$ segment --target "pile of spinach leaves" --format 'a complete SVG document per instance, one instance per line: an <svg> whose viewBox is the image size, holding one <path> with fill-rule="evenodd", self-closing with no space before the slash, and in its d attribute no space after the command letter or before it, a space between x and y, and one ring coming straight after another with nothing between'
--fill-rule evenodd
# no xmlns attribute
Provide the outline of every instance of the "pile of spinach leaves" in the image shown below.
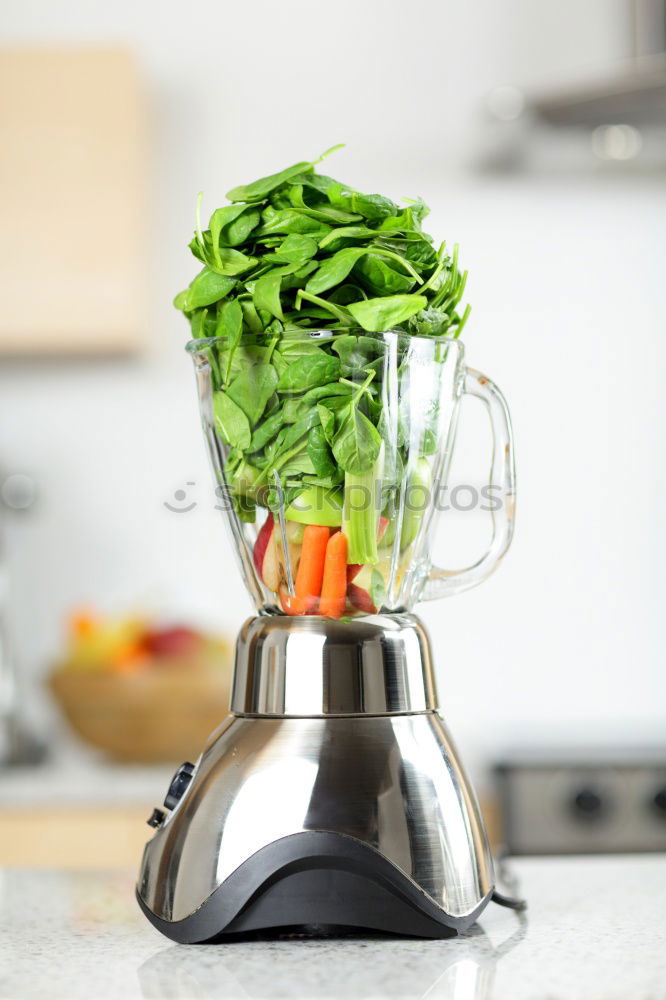
<svg viewBox="0 0 666 1000"><path fill-rule="evenodd" d="M336 496L349 483L374 475L382 447L380 400L384 342L376 334L393 329L416 337L459 336L470 310L458 311L468 272L459 271L457 245L450 255L443 243L437 249L421 224L429 210L421 199L399 206L383 195L365 194L315 171L320 160L300 163L228 192L229 204L215 210L205 231L198 220L190 248L203 267L173 304L187 316L194 339L205 339L212 372L216 428L227 447L225 473L239 517L253 522L257 505L276 509L276 471L286 505L306 490L315 486ZM359 511L348 525L350 563L376 560L375 510Z"/></svg>

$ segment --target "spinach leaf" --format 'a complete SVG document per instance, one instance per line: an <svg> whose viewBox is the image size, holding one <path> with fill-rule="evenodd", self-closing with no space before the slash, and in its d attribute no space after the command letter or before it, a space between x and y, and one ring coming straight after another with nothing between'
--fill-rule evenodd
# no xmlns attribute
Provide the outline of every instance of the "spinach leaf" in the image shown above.
<svg viewBox="0 0 666 1000"><path fill-rule="evenodd" d="M244 450L249 447L251 439L250 426L247 416L239 406L222 390L218 390L213 396L213 409L216 426L223 440L227 444L239 449Z"/></svg>
<svg viewBox="0 0 666 1000"><path fill-rule="evenodd" d="M283 292L292 289L299 289L304 287L307 278L318 266L315 260L311 260L301 267L289 274L285 274L282 281L281 288Z"/></svg>
<svg viewBox="0 0 666 1000"><path fill-rule="evenodd" d="M297 294L296 301L296 306L299 311L304 300L311 302L320 309L310 310L311 314L317 317L322 316L328 320L329 313L344 325L351 325L350 321L349 314L344 308L330 301L313 294L301 288Z"/></svg>
<svg viewBox="0 0 666 1000"><path fill-rule="evenodd" d="M347 282L334 288L329 297L330 301L344 306L356 301L364 299L368 297L363 289L358 285Z"/></svg>
<svg viewBox="0 0 666 1000"><path fill-rule="evenodd" d="M282 408L266 419L254 430L249 448L249 452L256 452L260 451L274 438L281 428L283 423L284 418Z"/></svg>
<svg viewBox="0 0 666 1000"><path fill-rule="evenodd" d="M271 364L259 363L244 369L230 384L227 391L228 396L242 409L252 426L256 425L261 417L268 401L276 388L278 380L277 373Z"/></svg>
<svg viewBox="0 0 666 1000"><path fill-rule="evenodd" d="M192 338L197 339L204 338L206 334L205 325L208 309L200 309L190 314L190 325Z"/></svg>
<svg viewBox="0 0 666 1000"><path fill-rule="evenodd" d="M420 237L416 239L380 239L377 244L402 255L421 272L432 270L438 265L438 255L431 243Z"/></svg>
<svg viewBox="0 0 666 1000"><path fill-rule="evenodd" d="M320 239L319 244L319 249L339 250L338 244L347 240L368 239L375 239L379 233L374 230L362 225L356 225L354 226L338 227L327 234Z"/></svg>
<svg viewBox="0 0 666 1000"><path fill-rule="evenodd" d="M242 204L240 205L234 205L224 206L215 210L211 217L209 224L210 239L212 246L214 257L219 249L220 243L220 235L223 229L233 222L244 213L248 211L248 207Z"/></svg>
<svg viewBox="0 0 666 1000"><path fill-rule="evenodd" d="M369 370L379 372L383 368L385 349L383 341L365 336L357 336L349 334L336 339L333 348L340 358L341 364L341 371L343 376L358 375Z"/></svg>
<svg viewBox="0 0 666 1000"><path fill-rule="evenodd" d="M359 258L368 251L362 248L348 248L339 251L333 256L325 260L320 266L316 273L312 276L305 287L308 292L318 295L343 281L348 275Z"/></svg>
<svg viewBox="0 0 666 1000"><path fill-rule="evenodd" d="M339 382L334 382L321 385L307 391L302 398L303 402L311 405L317 401L326 397L339 396L343 397L351 395L352 387Z"/></svg>
<svg viewBox="0 0 666 1000"><path fill-rule="evenodd" d="M201 242L196 238L190 243L190 247L196 257L202 261L209 269L221 275L231 275L240 274L254 268L257 263L257 259L241 251L226 247L214 246L210 231L206 231L201 238Z"/></svg>
<svg viewBox="0 0 666 1000"><path fill-rule="evenodd" d="M378 457L381 446L381 438L376 428L354 402L344 414L333 439L332 448L333 454L339 466L346 472L360 474L370 470Z"/></svg>
<svg viewBox="0 0 666 1000"><path fill-rule="evenodd" d="M218 317L216 327L216 336L226 337L226 366L225 383L229 381L233 357L241 338L242 333L243 317L242 310L238 300L231 300L223 305L218 311Z"/></svg>
<svg viewBox="0 0 666 1000"><path fill-rule="evenodd" d="M308 437L307 446L307 451L316 475L324 477L333 475L336 470L336 466L333 460L326 435L322 426L315 426L311 431Z"/></svg>
<svg viewBox="0 0 666 1000"><path fill-rule="evenodd" d="M440 308L434 307L428 307L415 316L411 317L408 321L408 330L415 335L428 336L438 336L446 333L451 321L451 318L448 312Z"/></svg>
<svg viewBox="0 0 666 1000"><path fill-rule="evenodd" d="M304 395L288 397L283 400L282 410L285 423L293 423L305 416L317 405L318 400L325 400L329 409L335 408L336 401L340 400L340 405L346 405L352 390L352 386L339 383L327 383L307 391Z"/></svg>
<svg viewBox="0 0 666 1000"><path fill-rule="evenodd" d="M253 296L254 305L258 311L263 309L282 321L283 315L280 297L280 289L282 278L282 274L279 269L275 269L258 279L254 287Z"/></svg>
<svg viewBox="0 0 666 1000"><path fill-rule="evenodd" d="M399 214L383 219L378 228L384 232L396 232L400 230L407 231L420 231L422 219L430 212L427 206L420 198L404 209Z"/></svg>
<svg viewBox="0 0 666 1000"><path fill-rule="evenodd" d="M364 288L374 296L384 296L407 293L414 287L415 281L413 277L401 273L375 253L368 253L359 260L355 268L355 275Z"/></svg>
<svg viewBox="0 0 666 1000"><path fill-rule="evenodd" d="M297 338L290 337L289 331L285 331L284 335L281 339L280 344L281 354L287 364L291 364L295 360L306 355L313 355L318 356L322 353L321 349L314 340L304 337L302 329L299 329Z"/></svg>
<svg viewBox="0 0 666 1000"><path fill-rule="evenodd" d="M374 194L366 195L348 188L341 184L335 183L326 191L331 204L358 214L370 220L381 220L391 216L395 216L398 212L397 206L390 199Z"/></svg>
<svg viewBox="0 0 666 1000"><path fill-rule="evenodd" d="M257 262L256 258L247 255L235 249L225 247L218 249L217 254L211 251L211 254L207 256L206 262L210 268L220 275L237 275L249 270L255 266Z"/></svg>
<svg viewBox="0 0 666 1000"><path fill-rule="evenodd" d="M317 407L321 423L321 427L326 440L330 444L332 444L335 432L335 415L328 407L318 402Z"/></svg>
<svg viewBox="0 0 666 1000"><path fill-rule="evenodd" d="M233 202L251 202L262 201L274 190L293 177L303 172L312 171L312 165L307 162L301 162L274 174L265 177L246 185L237 186L229 191L226 197Z"/></svg>
<svg viewBox="0 0 666 1000"><path fill-rule="evenodd" d="M312 485L322 487L323 489L332 490L343 482L344 478L344 474L336 467L335 472L328 476L304 475L302 481L303 485Z"/></svg>
<svg viewBox="0 0 666 1000"><path fill-rule="evenodd" d="M325 353L322 349L317 349L317 353L308 354L298 359L281 374L278 384L278 390L284 393L301 392L327 383L338 379L340 374L340 364L339 359Z"/></svg>
<svg viewBox="0 0 666 1000"><path fill-rule="evenodd" d="M184 312L190 312L198 308L210 305L226 297L237 282L232 278L223 276L210 270L208 267L204 267L185 290L177 295L174 301L174 306Z"/></svg>
<svg viewBox="0 0 666 1000"><path fill-rule="evenodd" d="M297 234L288 235L275 251L271 261L275 263L281 262L292 264L303 265L317 254L318 246L317 242L310 237Z"/></svg>
<svg viewBox="0 0 666 1000"><path fill-rule="evenodd" d="M273 234L310 234L319 238L330 232L331 227L320 220L312 217L305 212L294 208L278 210L270 214L265 211L262 217L262 225L257 231L257 235L263 236Z"/></svg>
<svg viewBox="0 0 666 1000"><path fill-rule="evenodd" d="M427 297L418 295L398 295L374 298L351 304L346 308L363 329L372 332L387 331L400 324L427 306L428 302Z"/></svg>
<svg viewBox="0 0 666 1000"><path fill-rule="evenodd" d="M344 280L356 264L362 269L362 259L371 260L377 274L381 274L380 267L395 277L396 291L409 290L418 276L414 271L411 264L390 250L372 247L366 248L357 248L353 247L340 250L322 263L318 270L308 282L306 286L307 291L318 295ZM391 269L377 258L383 256L394 260L415 276L410 278ZM374 274L370 269L369 274Z"/></svg>
<svg viewBox="0 0 666 1000"><path fill-rule="evenodd" d="M281 474L285 479L305 474L316 475L316 470L309 453L308 445L306 443L295 455L291 455L288 460L282 464L280 470Z"/></svg>
<svg viewBox="0 0 666 1000"><path fill-rule="evenodd" d="M209 229L213 255L216 263L220 264L219 247L233 247L244 243L252 231L260 223L260 213L256 208L241 204L219 207L210 218Z"/></svg>
<svg viewBox="0 0 666 1000"><path fill-rule="evenodd" d="M315 409L312 409L301 419L296 423L283 429L279 436L276 451L276 457L281 456L288 452L297 444L304 443L304 439L310 430L319 423L319 415Z"/></svg>
<svg viewBox="0 0 666 1000"><path fill-rule="evenodd" d="M348 402L346 398L338 395L330 397L324 397L321 404L329 410L336 413L344 409Z"/></svg>
<svg viewBox="0 0 666 1000"><path fill-rule="evenodd" d="M308 188L320 195L325 197L328 189L332 185L336 183L334 179L317 173L311 173L307 174L298 174L290 179L288 183ZM325 200L321 197L320 200Z"/></svg>
<svg viewBox="0 0 666 1000"><path fill-rule="evenodd" d="M326 222L331 221L339 225L360 221L362 216L357 213L348 211L341 207L336 207L328 203L320 202L310 205L306 204L302 185L293 185L290 189L286 205L279 207L286 207L290 205L303 211L311 217L322 220Z"/></svg>

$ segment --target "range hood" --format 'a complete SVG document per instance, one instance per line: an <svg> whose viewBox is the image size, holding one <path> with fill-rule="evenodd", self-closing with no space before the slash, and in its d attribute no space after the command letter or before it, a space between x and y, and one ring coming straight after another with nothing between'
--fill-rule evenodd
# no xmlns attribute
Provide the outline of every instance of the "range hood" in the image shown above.
<svg viewBox="0 0 666 1000"><path fill-rule="evenodd" d="M603 161L615 170L663 173L666 166L666 0L627 0L626 5L618 4L614 16L620 18L616 33L622 40L623 57L618 61L609 60L596 76L585 79L553 79L552 84L538 91L511 86L497 86L487 97L486 110L489 115L479 139L474 163L482 169L494 171L576 172L596 170Z"/></svg>
<svg viewBox="0 0 666 1000"><path fill-rule="evenodd" d="M622 7L618 12L623 23L621 33L625 40L626 59L593 84L569 87L534 97L528 103L539 118L552 125L571 125L596 126L615 123L637 126L666 125L666 0L628 0L622 14Z"/></svg>
<svg viewBox="0 0 666 1000"><path fill-rule="evenodd" d="M572 87L528 98L527 104L539 119L551 125L573 126L578 125L594 127L614 123L620 123L637 126L666 125L666 53L633 60L599 82L578 87Z"/></svg>

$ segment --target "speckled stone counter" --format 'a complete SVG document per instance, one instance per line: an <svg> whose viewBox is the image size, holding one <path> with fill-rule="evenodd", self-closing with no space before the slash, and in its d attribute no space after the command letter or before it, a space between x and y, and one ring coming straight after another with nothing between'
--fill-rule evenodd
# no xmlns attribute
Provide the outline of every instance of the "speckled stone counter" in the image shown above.
<svg viewBox="0 0 666 1000"><path fill-rule="evenodd" d="M162 939L140 914L133 898L133 873L3 871L0 880L0 996L2 1000L136 998L343 998L347 1000L394 998L440 1000L666 1000L666 856L520 860L509 865L530 905L525 917L490 904L479 925L464 937L440 942L372 936L319 939L282 938L211 946L179 946Z"/></svg>

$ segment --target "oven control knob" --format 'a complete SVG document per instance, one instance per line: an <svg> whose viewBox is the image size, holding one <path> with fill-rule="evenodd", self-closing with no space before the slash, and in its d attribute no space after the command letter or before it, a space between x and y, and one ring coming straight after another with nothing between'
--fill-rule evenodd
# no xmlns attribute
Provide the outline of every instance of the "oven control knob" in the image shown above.
<svg viewBox="0 0 666 1000"><path fill-rule="evenodd" d="M663 819L666 819L666 786L658 788L653 797L652 804L654 812Z"/></svg>
<svg viewBox="0 0 666 1000"><path fill-rule="evenodd" d="M605 806L604 801L598 791L591 787L584 787L575 793L571 801L571 808L574 816L584 821L597 819L601 817L605 811Z"/></svg>
<svg viewBox="0 0 666 1000"><path fill-rule="evenodd" d="M171 782L166 796L164 800L164 805L170 810L174 809L189 785L194 771L194 764L185 761L179 768L175 774Z"/></svg>

